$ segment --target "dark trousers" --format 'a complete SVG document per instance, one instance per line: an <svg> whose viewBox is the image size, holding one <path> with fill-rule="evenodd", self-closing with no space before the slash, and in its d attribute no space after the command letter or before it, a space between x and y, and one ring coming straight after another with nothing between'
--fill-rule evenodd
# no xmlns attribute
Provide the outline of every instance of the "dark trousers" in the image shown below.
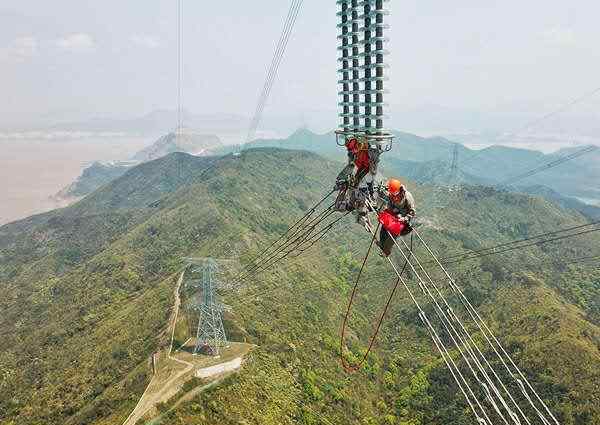
<svg viewBox="0 0 600 425"><path fill-rule="evenodd" d="M387 230L382 226L381 225L380 232L379 241L379 245L383 252L386 256L389 256L394 245L394 240Z"/></svg>

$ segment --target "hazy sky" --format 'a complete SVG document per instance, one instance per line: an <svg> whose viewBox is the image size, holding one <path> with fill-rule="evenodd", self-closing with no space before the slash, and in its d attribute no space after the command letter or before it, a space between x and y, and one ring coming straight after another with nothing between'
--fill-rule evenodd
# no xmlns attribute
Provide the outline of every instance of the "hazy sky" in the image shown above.
<svg viewBox="0 0 600 425"><path fill-rule="evenodd" d="M450 110L542 113L600 86L600 5L599 1L529 0L482 1L392 0L389 4L390 41L389 101L391 113L437 105ZM0 7L0 125L35 121L44 117L61 121L92 116L137 116L158 108L175 108L176 56L176 0L52 0L4 0ZM253 109L289 5L287 0L234 0L228 1L184 0L185 107L197 113L223 112L249 115ZM269 105L269 113L297 114L336 109L336 1L305 0L298 22ZM578 107L583 112L598 114L599 96Z"/></svg>

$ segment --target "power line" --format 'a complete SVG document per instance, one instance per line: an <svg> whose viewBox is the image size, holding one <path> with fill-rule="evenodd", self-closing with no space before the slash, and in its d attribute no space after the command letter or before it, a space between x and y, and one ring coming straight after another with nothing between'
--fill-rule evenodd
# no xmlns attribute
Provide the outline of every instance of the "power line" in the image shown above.
<svg viewBox="0 0 600 425"><path fill-rule="evenodd" d="M497 184L491 185L501 189L509 189L510 186L519 181L535 175L553 168L589 153L594 152L599 149L597 146L587 146L577 151L566 155L545 164L536 167L532 169L507 179ZM438 195L434 195L434 203L437 196Z"/></svg>
<svg viewBox="0 0 600 425"><path fill-rule="evenodd" d="M487 412L471 387L469 381L461 371L449 350L444 343L445 338L441 338L429 319L427 314L420 305L415 296L410 289L406 281L398 271L396 266L388 255L387 259L394 271L406 290L419 312L419 317L422 323L429 333L434 343L447 367L464 396L479 424L490 425L492 424ZM473 376L474 380L478 381L483 386L478 374L468 356L463 351L465 345L446 313L432 293L431 289L421 277L410 260L414 253L405 254L392 235L388 235L393 241L397 249L402 255L414 274L417 278L417 284L424 295L429 295L435 308L435 312L450 339ZM488 400L493 400L490 395ZM506 420L503 421L507 424Z"/></svg>
<svg viewBox="0 0 600 425"><path fill-rule="evenodd" d="M282 31L269 68L265 82L259 97L255 111L250 124L245 142L241 142L242 148L244 144L251 142L254 136L260 122L264 108L269 97L271 91L290 38L291 33L293 29L301 8L303 0L292 0Z"/></svg>
<svg viewBox="0 0 600 425"><path fill-rule="evenodd" d="M308 240L313 234L318 225L335 212L330 206L309 222L300 233L300 234L290 239L262 264L246 272L240 279L243 280L253 277L258 273L269 269L286 258L300 246Z"/></svg>
<svg viewBox="0 0 600 425"><path fill-rule="evenodd" d="M441 258L441 261L445 261L480 253L487 251L494 250L498 248L502 248L508 246L546 237L584 228L593 226L600 224L600 220L584 224L561 229L555 231L538 234L524 238L511 241L487 247L483 247L476 250L468 250L467 252L459 253Z"/></svg>
<svg viewBox="0 0 600 425"><path fill-rule="evenodd" d="M589 256L571 258L558 264L557 264L556 260L548 260L529 264L530 268L522 268L514 271L523 271L532 270L532 267L546 264L563 265L583 264L587 266L594 266L597 264L586 264L597 260L600 261L600 255L595 255ZM250 298L271 294L278 290L286 289L278 285L274 285L267 288L260 288L259 290L249 294L245 294L243 297L244 302L237 304L241 306L251 303ZM422 264L431 264L431 261L423 261ZM380 278L380 274L376 274L372 278ZM354 255L358 255L359 251L351 253ZM315 282L315 287L319 283ZM312 286L307 286L307 288L312 288ZM443 262L443 259L439 260ZM600 264L596 265L600 266Z"/></svg>
<svg viewBox="0 0 600 425"><path fill-rule="evenodd" d="M183 7L182 0L178 0L177 5L177 47L177 77L178 81L177 90L177 129L176 134L181 133L182 123L182 88L183 72L182 68L183 54L183 26L182 11Z"/></svg>
<svg viewBox="0 0 600 425"><path fill-rule="evenodd" d="M495 142L512 137L514 137L527 130L538 125L538 124L564 112L573 106L580 103L597 94L600 93L600 86L562 105L558 108L540 117L533 119L515 130L494 139ZM476 152L471 156L467 158L463 161L463 164L471 161L476 157L486 152L486 147Z"/></svg>
<svg viewBox="0 0 600 425"><path fill-rule="evenodd" d="M285 249L296 244L298 241L305 240L312 232L320 222L331 214L331 205L329 207L323 210L315 217L304 223L290 234L289 236L282 240L283 242L280 246L274 247L272 251L263 258L254 262L250 267L248 267L240 273L240 279L245 279L257 270L262 270L268 266L271 261Z"/></svg>
<svg viewBox="0 0 600 425"><path fill-rule="evenodd" d="M519 246L506 248L498 251L491 251L464 257L457 259L449 261L443 261L443 264L447 265L466 261L487 256L500 254L513 251L531 247L533 246L537 246L570 238L600 231L600 228L595 228L582 231L572 234L560 236L553 238L543 240L534 242Z"/></svg>
<svg viewBox="0 0 600 425"><path fill-rule="evenodd" d="M418 231L414 230L417 237L446 276L451 289L458 294L461 302L473 321L477 326L479 330L502 363L509 375L519 387L523 395L533 409L544 424L549 425L550 421L542 411L543 409L556 425L558 425L558 422L552 413L509 354L505 350L491 330L483 320L479 314L466 297L461 289L451 277L448 272L425 241L420 235ZM527 423L529 424L529 421L513 399L510 393L506 389L500 378L496 374L483 355L482 356L495 376L501 384ZM453 320L460 324L466 334L469 335L452 309L445 300L442 294L438 291L439 295L444 301ZM502 402L508 413L510 418L516 423L520 423L516 414L510 410L504 402ZM488 388L484 387L489 398L491 399ZM428 278L434 287L436 286L428 275ZM474 347L479 350L477 343L473 342ZM532 393L538 403L531 398ZM400 252L406 257L399 247ZM407 244L402 240L405 246ZM414 258L418 261L412 252Z"/></svg>
<svg viewBox="0 0 600 425"><path fill-rule="evenodd" d="M249 130L247 142L250 142L259 123L262 113L278 71L279 63L282 58L286 48L288 39L296 19L301 3L299 2L296 3L292 2L289 9L285 24L276 48L263 88L251 126Z"/></svg>
<svg viewBox="0 0 600 425"><path fill-rule="evenodd" d="M260 106L256 115L249 133L247 143L255 136L256 130L262 118L262 115L272 89L279 70L280 65L282 61L293 29L303 2L302 0L299 0L296 5L291 7L291 15L289 23L282 37L282 43L280 47L279 54L274 55L274 62L270 78L265 88L264 96L261 101Z"/></svg>
<svg viewBox="0 0 600 425"><path fill-rule="evenodd" d="M589 256L573 258L558 262L555 260L540 261L540 262L528 264L529 268L522 268L515 271L527 271L534 270L534 267L546 264L551 264L563 266L580 264L583 266L600 266L600 263L592 263L595 261L600 261L600 255L595 256Z"/></svg>
<svg viewBox="0 0 600 425"><path fill-rule="evenodd" d="M337 218L327 225L318 233L309 240L305 242L309 244L305 247L298 246L297 249L298 253L291 257L295 258L301 255L306 251L313 247L316 243L323 239L340 221L350 214L350 212L346 212L346 213Z"/></svg>
<svg viewBox="0 0 600 425"><path fill-rule="evenodd" d="M589 146L570 154L566 155L548 163L541 166L535 168L526 172L510 178L500 183L499 187L506 187L518 181L555 167L571 160L595 151L599 148L596 146Z"/></svg>
<svg viewBox="0 0 600 425"><path fill-rule="evenodd" d="M600 87L598 87L593 90L579 97L574 99L555 110L542 116L527 123L516 131L504 136L504 138L512 137L535 126L541 122L545 121L567 110L571 107L595 95L600 92Z"/></svg>
<svg viewBox="0 0 600 425"><path fill-rule="evenodd" d="M312 207L299 219L291 226L289 227L287 231L280 236L273 242L263 249L262 252L249 261L250 265L246 268L255 266L262 260L275 251L272 250L277 250L277 246L282 242L284 243L300 229L301 229L303 224L309 219L316 210L334 191L331 191Z"/></svg>

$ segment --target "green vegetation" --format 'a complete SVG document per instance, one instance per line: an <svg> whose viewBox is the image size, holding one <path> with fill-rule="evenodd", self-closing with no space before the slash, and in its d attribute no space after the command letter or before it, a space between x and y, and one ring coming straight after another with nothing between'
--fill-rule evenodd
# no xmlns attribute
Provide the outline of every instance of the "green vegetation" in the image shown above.
<svg viewBox="0 0 600 425"><path fill-rule="evenodd" d="M166 330L182 255L226 257L238 252L246 262L326 192L340 165L309 153L265 148L246 151L241 157L199 158L177 153L136 167L70 207L0 227L0 405L0 424L121 424L149 382L150 355L169 339ZM240 372L168 412L160 420L160 424L386 424L390 425L469 424L473 421L452 380L419 322L413 305L403 291L399 291L375 349L364 370L348 376L338 364L339 326L362 254L368 245L367 234L348 219L338 232L301 257L257 278L237 291L224 293L224 302L232 307L225 324L235 337L258 345ZM600 379L600 271L581 264L565 264L567 259L596 253L600 238L594 233L567 241L452 265L450 270L564 424L591 425L600 422L600 398L596 386ZM421 232L442 257L467 248L496 244L585 222L583 217L541 199L479 188L447 195L453 208L431 209L431 190L409 184L426 223ZM372 327L393 283L387 264L375 256L370 261L351 321L347 342L349 361L356 361L365 350ZM177 339L184 339L184 330L178 330Z"/></svg>
<svg viewBox="0 0 600 425"><path fill-rule="evenodd" d="M122 176L131 166L127 165L111 164L103 164L95 161L92 165L84 169L80 177L78 177L76 181L61 191L58 195L64 197L79 197L84 196L94 191L105 184Z"/></svg>

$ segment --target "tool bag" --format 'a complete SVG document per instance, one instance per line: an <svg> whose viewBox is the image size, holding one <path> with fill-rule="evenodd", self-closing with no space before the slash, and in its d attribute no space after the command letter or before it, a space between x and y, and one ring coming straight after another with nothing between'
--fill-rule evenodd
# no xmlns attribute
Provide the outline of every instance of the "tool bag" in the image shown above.
<svg viewBox="0 0 600 425"><path fill-rule="evenodd" d="M409 234L413 230L409 223L401 220L396 216L387 210L383 210L378 215L378 220L381 224L393 237L402 236Z"/></svg>

